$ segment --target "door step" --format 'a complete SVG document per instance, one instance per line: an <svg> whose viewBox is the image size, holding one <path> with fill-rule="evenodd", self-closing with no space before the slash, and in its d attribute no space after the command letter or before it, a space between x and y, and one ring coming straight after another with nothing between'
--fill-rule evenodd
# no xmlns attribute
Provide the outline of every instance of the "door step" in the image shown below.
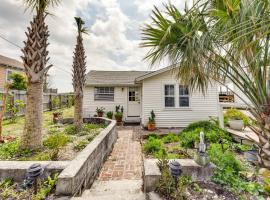
<svg viewBox="0 0 270 200"><path fill-rule="evenodd" d="M125 118L125 121L124 122L128 124L134 124L132 123L140 124L141 120L141 118L139 117L129 117Z"/></svg>

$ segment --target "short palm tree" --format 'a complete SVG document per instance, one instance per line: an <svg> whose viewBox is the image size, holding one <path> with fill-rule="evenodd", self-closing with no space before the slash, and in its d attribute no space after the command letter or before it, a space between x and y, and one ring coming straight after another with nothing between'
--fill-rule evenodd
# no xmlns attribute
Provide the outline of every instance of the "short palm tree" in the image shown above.
<svg viewBox="0 0 270 200"><path fill-rule="evenodd" d="M22 148L25 149L31 148L32 149L39 148L42 143L42 131L43 95L43 80L44 74L53 66L48 64L49 60L47 46L48 48L48 39L49 35L48 26L44 23L47 15L47 9L51 6L56 6L59 2L59 0L24 0L26 6L31 9L35 14L26 33L27 39L25 43L24 41L25 46L22 50L23 54L22 58L26 73L27 77L27 100L26 107L25 124L24 131L22 137Z"/></svg>
<svg viewBox="0 0 270 200"><path fill-rule="evenodd" d="M269 15L270 7L268 1L254 0L209 0L203 1L197 0L190 9L186 8L184 12L180 12L176 7L170 4L165 6L165 13L156 8L153 11L152 22L143 28L143 41L142 46L150 49L145 59L150 61L151 65L155 65L165 58L169 59L178 78L193 89L199 89L203 92L205 92L210 82L224 84L225 80L229 80L243 92L251 102L250 108L252 113L256 119L257 124L251 127L259 135L259 158L260 164L269 168L270 164L270 69L269 49L270 31L270 19Z"/></svg>
<svg viewBox="0 0 270 200"><path fill-rule="evenodd" d="M87 32L86 26L85 28L84 26L85 22L79 17L75 17L75 19L77 26L78 34L77 39L77 43L75 49L73 60L73 83L75 99L74 100L74 124L77 129L81 129L83 122L83 90L85 85L86 75L86 61L85 50L83 44L83 39L82 34L86 34Z"/></svg>

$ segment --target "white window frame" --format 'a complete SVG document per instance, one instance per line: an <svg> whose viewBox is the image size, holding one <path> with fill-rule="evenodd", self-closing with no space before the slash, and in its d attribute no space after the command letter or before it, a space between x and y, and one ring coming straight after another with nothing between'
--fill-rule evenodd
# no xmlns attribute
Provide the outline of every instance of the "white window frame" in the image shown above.
<svg viewBox="0 0 270 200"><path fill-rule="evenodd" d="M6 69L6 82L10 81L8 79L8 78L10 71L12 75L13 72L14 74L14 71L9 69Z"/></svg>
<svg viewBox="0 0 270 200"><path fill-rule="evenodd" d="M94 101L109 101L113 102L115 97L115 89L114 87L94 87ZM106 92L106 91L97 93L97 90L101 89L102 88L105 90L105 88L109 88L109 90L112 89L112 92ZM100 98L95 97L98 95L104 96L106 97L106 95L109 95L107 96L109 98L105 99L107 98Z"/></svg>
<svg viewBox="0 0 270 200"><path fill-rule="evenodd" d="M164 104L165 109L175 108L176 106L176 102L175 98L176 96L176 92L175 88L176 90L175 84L173 84L167 83L169 84L164 84L163 89L164 98L163 96L164 103L163 106ZM174 95L166 95L165 90L166 92L166 86L172 86L174 87L173 92L174 90ZM166 97L173 97L174 101L174 106L166 106Z"/></svg>
<svg viewBox="0 0 270 200"><path fill-rule="evenodd" d="M180 108L189 108L190 106L190 91L189 86L179 84L178 87L179 95L178 99L178 103ZM181 106L180 102L180 98L182 97L188 97L188 106ZM189 94L180 94L180 89L181 85L183 87L187 87L188 93Z"/></svg>

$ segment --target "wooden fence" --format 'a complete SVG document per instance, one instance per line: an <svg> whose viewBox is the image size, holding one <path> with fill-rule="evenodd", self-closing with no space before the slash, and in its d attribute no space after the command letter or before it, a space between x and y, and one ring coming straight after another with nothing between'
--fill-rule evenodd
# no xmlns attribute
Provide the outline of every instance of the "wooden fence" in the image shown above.
<svg viewBox="0 0 270 200"><path fill-rule="evenodd" d="M58 109L68 107L72 107L70 106L74 105L74 95L71 93L44 93L43 96L43 110L46 111L50 111ZM22 104L26 105L27 98L26 95L26 91L22 91L12 90L14 91L10 91L10 93L7 104L8 103L10 105L16 106L16 104L19 100ZM25 105L24 108L19 108L18 107L19 111L18 115L24 115L25 111ZM0 110L1 110L3 106L2 103L2 98L0 98ZM6 117L10 116L10 114L8 111L6 114ZM2 96L3 92L0 92L0 96Z"/></svg>

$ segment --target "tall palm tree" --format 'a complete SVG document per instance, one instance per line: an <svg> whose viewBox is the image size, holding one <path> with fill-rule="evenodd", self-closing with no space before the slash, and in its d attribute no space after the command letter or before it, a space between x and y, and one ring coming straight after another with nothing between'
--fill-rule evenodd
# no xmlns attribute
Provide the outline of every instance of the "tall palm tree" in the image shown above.
<svg viewBox="0 0 270 200"><path fill-rule="evenodd" d="M77 129L81 129L83 122L83 90L85 85L86 75L86 61L85 50L83 44L83 39L82 34L87 34L87 29L88 28L84 27L85 23L80 17L75 17L75 19L77 26L78 34L77 39L77 43L75 49L73 60L73 83L75 99L74 100L74 124Z"/></svg>
<svg viewBox="0 0 270 200"><path fill-rule="evenodd" d="M247 97L251 103L245 102L249 106L252 113L256 119L257 124L250 127L255 131L259 137L259 160L261 165L270 168L270 66L269 51L270 29L270 19L269 15L270 7L268 1L256 0L197 0L191 8L186 8L184 12L180 12L176 7L170 4L165 6L165 13L156 8L153 11L152 22L144 27L142 32L143 36L142 46L150 49L145 59L150 61L152 66L158 63L165 58L169 59L175 72L177 78L189 85L193 89L198 89L205 93L209 83L216 82L221 84L225 84L225 80L229 80L237 86Z"/></svg>
<svg viewBox="0 0 270 200"><path fill-rule="evenodd" d="M31 9L35 13L32 21L31 21L26 33L27 39L24 43L25 46L22 50L23 54L22 58L24 65L28 83L27 84L27 100L26 107L25 124L24 131L22 137L22 148L24 149L29 148L33 149L41 147L42 136L42 132L43 94L43 77L46 72L53 66L51 65L47 65L49 60L47 47L49 46L48 39L49 35L48 26L44 23L48 13L47 10L50 6L56 6L60 0L24 0L26 7Z"/></svg>

